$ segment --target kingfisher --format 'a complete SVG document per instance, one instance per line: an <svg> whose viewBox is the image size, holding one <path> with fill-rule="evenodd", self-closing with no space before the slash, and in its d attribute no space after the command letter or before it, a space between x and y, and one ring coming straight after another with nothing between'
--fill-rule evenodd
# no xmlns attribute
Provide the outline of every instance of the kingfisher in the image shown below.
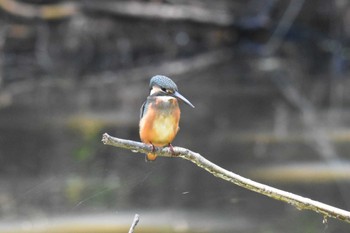
<svg viewBox="0 0 350 233"><path fill-rule="evenodd" d="M169 146L173 152L172 142L178 132L179 128L180 115L179 100L194 108L193 104L178 92L178 88L174 81L167 77L162 75L156 75L151 78L149 83L150 93L146 100L141 107L140 112L139 133L142 142L149 144L151 144L154 151L155 146L160 147ZM146 156L146 161L154 161L158 156L154 153L148 153Z"/></svg>

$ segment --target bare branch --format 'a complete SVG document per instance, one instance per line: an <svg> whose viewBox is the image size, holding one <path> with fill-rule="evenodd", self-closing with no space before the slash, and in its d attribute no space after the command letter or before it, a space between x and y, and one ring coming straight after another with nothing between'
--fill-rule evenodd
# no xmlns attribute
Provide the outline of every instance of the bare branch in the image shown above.
<svg viewBox="0 0 350 233"><path fill-rule="evenodd" d="M170 76L179 75L204 69L230 60L233 56L233 52L227 47L199 54L189 58L185 58L169 61L165 61L160 63L137 67L120 71L115 73L107 72L96 77L96 75L87 76L88 81L81 85L92 86L101 86L110 85L120 81L123 77L127 77L128 81L132 80L136 81L148 78L155 73L165 73ZM14 100L16 96L34 91L36 91L38 87L45 89L54 87L65 88L74 85L74 79L70 79L66 78L63 83L61 79L43 79L42 81L34 80L27 80L10 84L5 89L0 91L0 108L14 104Z"/></svg>
<svg viewBox="0 0 350 233"><path fill-rule="evenodd" d="M62 19L74 15L78 10L75 4L71 3L50 4L46 5L37 5L25 3L13 0L0 0L0 8L7 12L16 16L31 19L40 19L47 20Z"/></svg>
<svg viewBox="0 0 350 233"><path fill-rule="evenodd" d="M94 11L100 11L116 15L120 15L130 17L134 17L147 19L159 19L180 21L181 20L186 20L194 22L201 23L211 24L219 26L232 26L234 21L234 16L233 18L232 13L225 10L220 11L191 5L182 5L178 4L176 5L156 3L149 2L147 3L131 1L129 2L113 1L115 2L107 2L103 4L97 4L94 2L86 4L85 8L90 9Z"/></svg>
<svg viewBox="0 0 350 233"><path fill-rule="evenodd" d="M204 158L200 154L181 147L174 147L174 153L168 148L162 148L156 147L155 152L158 156L171 157L180 157L190 161L217 177L247 189L267 196L277 200L283 201L294 206L298 209L310 210L322 214L325 218L329 217L341 220L350 223L350 212L316 201L288 192L271 187L251 180L224 169ZM152 152L152 146L139 142L112 137L106 133L103 136L102 141L104 144L127 149L137 152L146 153Z"/></svg>
<svg viewBox="0 0 350 233"><path fill-rule="evenodd" d="M137 225L139 221L139 215L137 214L135 214L134 219L128 233L133 233L135 228Z"/></svg>
<svg viewBox="0 0 350 233"><path fill-rule="evenodd" d="M88 2L83 4L75 2L66 2L54 4L47 4L39 5L26 3L16 0L0 0L0 8L5 11L15 16L30 19L53 20L62 19L76 15L77 13L92 12L101 12L113 15L127 17L146 19L159 19L177 21L186 21L184 20L205 24L209 24L222 27L232 26L234 22L234 18L231 12L222 9L218 10L191 5L177 5L157 3L147 3L130 1L122 2L115 1L111 2L107 1L102 4L99 2Z"/></svg>

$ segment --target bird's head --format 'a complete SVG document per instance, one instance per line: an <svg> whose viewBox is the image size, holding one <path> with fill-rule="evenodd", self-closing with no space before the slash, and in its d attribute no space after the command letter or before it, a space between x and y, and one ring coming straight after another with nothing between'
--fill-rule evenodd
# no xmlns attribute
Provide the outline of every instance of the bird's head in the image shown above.
<svg viewBox="0 0 350 233"><path fill-rule="evenodd" d="M156 75L151 78L149 88L150 86L150 95L155 96L171 96L177 98L181 100L185 103L194 108L194 105L178 92L178 88L174 81L173 81L169 78L165 76L160 75Z"/></svg>

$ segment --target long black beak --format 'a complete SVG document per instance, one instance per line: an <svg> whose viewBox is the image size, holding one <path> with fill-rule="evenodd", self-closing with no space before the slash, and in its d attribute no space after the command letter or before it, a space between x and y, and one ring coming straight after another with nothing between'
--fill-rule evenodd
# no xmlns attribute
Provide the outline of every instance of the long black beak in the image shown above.
<svg viewBox="0 0 350 233"><path fill-rule="evenodd" d="M173 94L173 96L181 100L185 103L192 107L192 108L196 108L195 107L192 103L179 93L180 92L175 91Z"/></svg>

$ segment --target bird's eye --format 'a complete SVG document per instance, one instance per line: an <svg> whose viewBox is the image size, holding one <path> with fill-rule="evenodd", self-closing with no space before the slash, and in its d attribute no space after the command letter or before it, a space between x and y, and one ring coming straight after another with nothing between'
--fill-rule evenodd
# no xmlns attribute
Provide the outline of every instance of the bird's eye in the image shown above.
<svg viewBox="0 0 350 233"><path fill-rule="evenodd" d="M172 94L175 92L171 89L163 88L161 88L162 91L168 94Z"/></svg>

